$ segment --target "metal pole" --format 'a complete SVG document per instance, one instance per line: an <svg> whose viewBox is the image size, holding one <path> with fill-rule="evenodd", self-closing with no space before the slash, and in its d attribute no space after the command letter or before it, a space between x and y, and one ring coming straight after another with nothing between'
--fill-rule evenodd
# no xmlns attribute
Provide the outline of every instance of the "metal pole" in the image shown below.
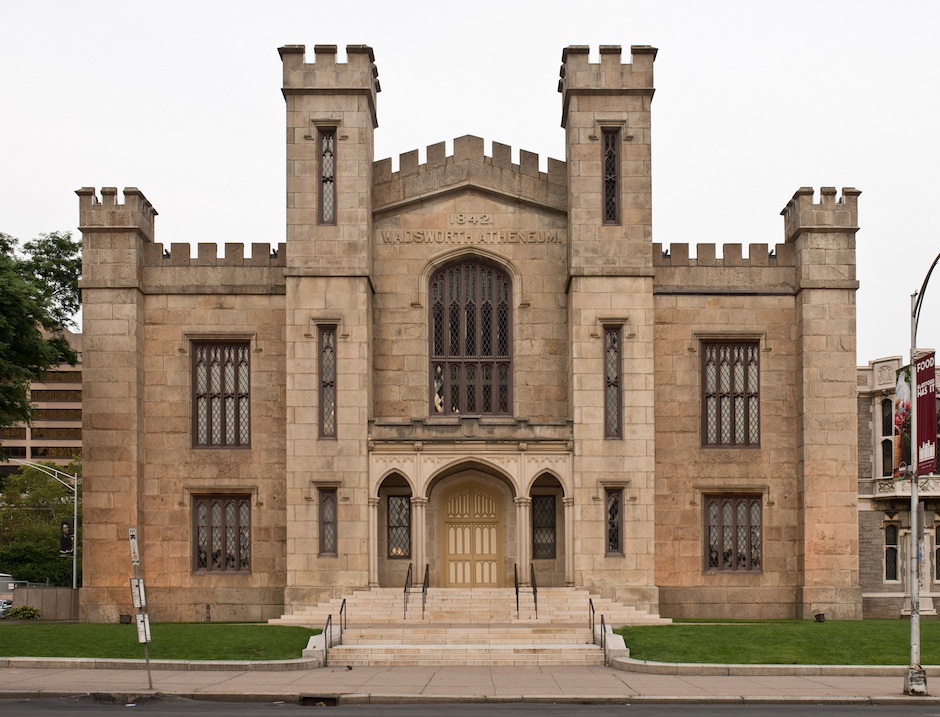
<svg viewBox="0 0 940 717"><path fill-rule="evenodd" d="M914 695L927 695L926 674L920 663L921 657L919 588L920 572L920 547L918 517L919 511L918 482L918 471L919 453L917 443L917 414L916 385L917 333L920 311L925 291L933 270L940 261L939 253L929 269L919 291L911 295L911 436L910 440L911 452L911 496L910 513L911 517L910 564L911 604L910 637L910 664L905 676L904 689L905 694Z"/></svg>

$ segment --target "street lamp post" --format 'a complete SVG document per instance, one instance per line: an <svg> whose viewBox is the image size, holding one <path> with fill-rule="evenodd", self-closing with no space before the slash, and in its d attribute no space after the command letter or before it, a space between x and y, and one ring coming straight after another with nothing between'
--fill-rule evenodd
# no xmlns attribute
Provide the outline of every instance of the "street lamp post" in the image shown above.
<svg viewBox="0 0 940 717"><path fill-rule="evenodd" d="M925 291L933 270L940 261L939 253L930 267L919 291L911 295L911 347L910 351L912 396L911 405L911 490L910 521L911 525L910 554L911 609L910 618L910 665L905 675L904 692L911 695L927 695L926 674L921 665L920 634L920 601L919 588L921 560L920 551L919 502L918 489L918 469L919 457L917 433L916 367L917 357L917 331L920 312Z"/></svg>
<svg viewBox="0 0 940 717"><path fill-rule="evenodd" d="M77 565L78 543L78 509L79 497L78 493L79 479L77 475L71 475L47 465L16 459L10 459L14 462L37 470L52 478L73 492L73 524L72 547L72 588L77 589ZM70 484L59 475L71 481Z"/></svg>

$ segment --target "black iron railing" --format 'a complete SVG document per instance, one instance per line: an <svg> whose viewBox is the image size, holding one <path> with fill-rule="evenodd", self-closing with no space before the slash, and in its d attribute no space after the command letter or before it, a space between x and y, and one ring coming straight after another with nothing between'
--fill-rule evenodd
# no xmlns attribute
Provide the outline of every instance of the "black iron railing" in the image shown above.
<svg viewBox="0 0 940 717"><path fill-rule="evenodd" d="M329 614L326 620L323 632L324 642L324 651L323 666L326 667L328 663L328 653L331 646L332 626L332 614Z"/></svg>
<svg viewBox="0 0 940 717"><path fill-rule="evenodd" d="M603 652L604 658L604 665L607 666L608 662L607 658L606 641L606 625L603 613L600 618L601 636L601 647Z"/></svg>
<svg viewBox="0 0 940 717"><path fill-rule="evenodd" d="M403 619L407 619L407 610L410 591L413 583L413 564L409 564L403 592Z"/></svg>
<svg viewBox="0 0 940 717"><path fill-rule="evenodd" d="M424 573L424 577L422 585L422 619L424 619L427 596L429 585L429 564L426 564Z"/></svg>
<svg viewBox="0 0 940 717"><path fill-rule="evenodd" d="M518 569L517 564L514 564L514 583L516 604L517 614L517 618L521 617L520 616L519 597L519 588Z"/></svg>
<svg viewBox="0 0 940 717"><path fill-rule="evenodd" d="M589 626L593 640L595 620L595 609L593 604L593 600L589 597Z"/></svg>
<svg viewBox="0 0 940 717"><path fill-rule="evenodd" d="M532 591L534 604L535 614L536 619L538 619L537 586L535 569L534 568L534 564L530 563L530 580Z"/></svg>

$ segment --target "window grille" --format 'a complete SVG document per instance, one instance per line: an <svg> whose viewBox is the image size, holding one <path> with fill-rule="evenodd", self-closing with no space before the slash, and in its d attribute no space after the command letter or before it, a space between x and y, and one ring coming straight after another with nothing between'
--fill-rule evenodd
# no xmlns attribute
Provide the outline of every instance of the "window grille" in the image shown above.
<svg viewBox="0 0 940 717"><path fill-rule="evenodd" d="M603 128L602 133L603 143L602 141L603 193L603 224L620 224L620 130L616 128Z"/></svg>
<svg viewBox="0 0 940 717"><path fill-rule="evenodd" d="M760 496L735 495L707 496L704 501L706 518L705 567L706 571L760 571L762 567L762 508Z"/></svg>
<svg viewBox="0 0 940 717"><path fill-rule="evenodd" d="M336 128L326 128L319 131L319 199L320 223L329 225L336 224Z"/></svg>
<svg viewBox="0 0 940 717"><path fill-rule="evenodd" d="M430 282L431 415L463 414L474 415L507 415L511 413L511 284L507 274L487 264L471 260L446 267L433 275Z"/></svg>
<svg viewBox="0 0 940 717"><path fill-rule="evenodd" d="M532 495L533 545L532 555L533 559L554 559L556 555L556 501L554 495Z"/></svg>
<svg viewBox="0 0 940 717"><path fill-rule="evenodd" d="M332 556L337 555L337 540L338 536L337 517L337 490L333 488L322 488L318 490L319 502L319 555Z"/></svg>
<svg viewBox="0 0 940 717"><path fill-rule="evenodd" d="M337 433L336 428L336 326L320 326L319 331L320 363L319 428L320 438L336 438Z"/></svg>
<svg viewBox="0 0 940 717"><path fill-rule="evenodd" d="M607 534L606 551L608 555L623 555L622 532L622 499L623 493L621 489L606 489L606 530Z"/></svg>
<svg viewBox="0 0 940 717"><path fill-rule="evenodd" d="M388 526L387 530L388 538L388 557L394 559L411 557L410 520L410 496L391 495L387 497Z"/></svg>
<svg viewBox="0 0 940 717"><path fill-rule="evenodd" d="M250 572L251 562L251 542L250 497L245 495L209 495L193 497L194 532L193 549L193 567L196 572Z"/></svg>
<svg viewBox="0 0 940 717"><path fill-rule="evenodd" d="M897 524L886 524L884 534L885 544L884 564L885 574L885 581L890 582L899 582L899 528Z"/></svg>
<svg viewBox="0 0 940 717"><path fill-rule="evenodd" d="M249 342L216 342L194 343L193 348L193 385L194 399L193 422L193 445L199 447L246 447L250 445L250 385Z"/></svg>
<svg viewBox="0 0 940 717"><path fill-rule="evenodd" d="M605 416L605 438L620 438L622 434L622 426L621 349L622 331L620 326L615 327L605 327L604 331L605 341L605 392L604 396Z"/></svg>
<svg viewBox="0 0 940 717"><path fill-rule="evenodd" d="M702 345L703 435L703 446L759 446L760 413L759 400L759 346L757 341L739 342L709 342Z"/></svg>

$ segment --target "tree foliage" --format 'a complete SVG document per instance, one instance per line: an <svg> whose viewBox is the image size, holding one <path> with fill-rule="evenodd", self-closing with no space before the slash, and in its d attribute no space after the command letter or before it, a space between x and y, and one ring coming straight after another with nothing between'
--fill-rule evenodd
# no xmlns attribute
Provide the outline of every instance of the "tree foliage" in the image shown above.
<svg viewBox="0 0 940 717"><path fill-rule="evenodd" d="M60 557L60 525L63 520L71 521L73 517L73 491L41 471L31 467L25 466L6 479L0 498L0 572L12 574L15 579L61 586L71 586L72 559ZM81 477L81 458L70 462L63 472ZM80 541L75 546L79 551L79 570L81 564ZM79 527L81 524L81 507L79 503ZM46 463L51 468L62 468Z"/></svg>
<svg viewBox="0 0 940 717"><path fill-rule="evenodd" d="M79 278L81 271L80 242L73 240L69 232L53 232L26 243L20 248L16 239L0 232L0 427L30 421L29 383L41 379L43 373L51 366L62 363L76 364L77 356L64 337L64 328L73 324L72 318L80 306Z"/></svg>

